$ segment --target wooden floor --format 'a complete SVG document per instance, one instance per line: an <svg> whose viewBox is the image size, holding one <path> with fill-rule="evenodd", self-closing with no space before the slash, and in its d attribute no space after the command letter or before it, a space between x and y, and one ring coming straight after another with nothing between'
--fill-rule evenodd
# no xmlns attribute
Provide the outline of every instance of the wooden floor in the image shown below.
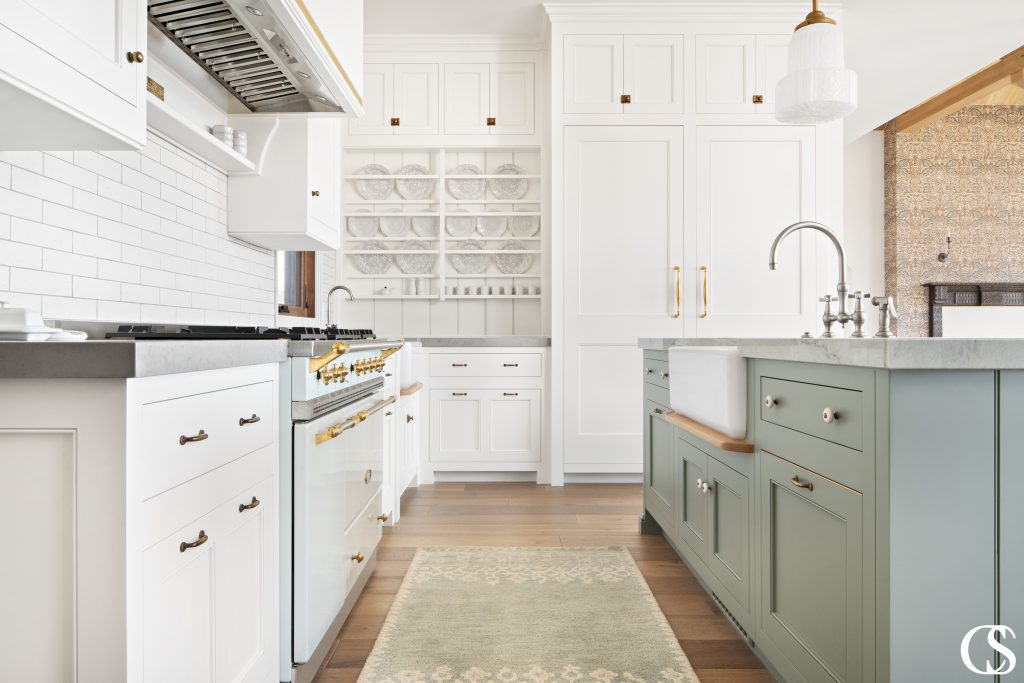
<svg viewBox="0 0 1024 683"><path fill-rule="evenodd" d="M519 483L500 484L448 483L410 489L404 498L399 524L385 529L374 572L318 676L315 683L355 682L369 653L417 547L434 546L566 546L623 545L631 551L682 646L703 683L754 683L774 680L661 536L642 536L637 530L642 501L641 485L571 485L560 488Z"/></svg>

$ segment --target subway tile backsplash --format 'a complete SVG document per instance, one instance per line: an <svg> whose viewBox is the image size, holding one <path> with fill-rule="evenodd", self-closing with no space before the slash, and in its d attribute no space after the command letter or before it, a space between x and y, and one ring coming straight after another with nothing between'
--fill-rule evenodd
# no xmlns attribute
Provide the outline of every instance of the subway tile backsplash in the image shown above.
<svg viewBox="0 0 1024 683"><path fill-rule="evenodd" d="M142 151L90 152L0 152L0 300L40 311L46 319L145 322L274 325L274 254L227 236L227 179L225 174L164 139L152 135Z"/></svg>

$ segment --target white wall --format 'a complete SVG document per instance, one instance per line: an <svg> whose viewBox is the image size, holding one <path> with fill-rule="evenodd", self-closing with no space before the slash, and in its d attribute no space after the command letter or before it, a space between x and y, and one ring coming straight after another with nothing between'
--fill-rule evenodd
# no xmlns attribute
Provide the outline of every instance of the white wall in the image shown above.
<svg viewBox="0 0 1024 683"><path fill-rule="evenodd" d="M1018 0L907 0L847 0L843 5L841 26L844 30L847 65L859 73L859 109L846 120L846 140L851 142L1021 46L1024 41L1024 2Z"/></svg>
<svg viewBox="0 0 1024 683"><path fill-rule="evenodd" d="M884 136L881 131L873 131L844 146L844 239L848 260L848 277L851 287L879 296L884 293ZM874 330L874 323L869 323L868 330Z"/></svg>

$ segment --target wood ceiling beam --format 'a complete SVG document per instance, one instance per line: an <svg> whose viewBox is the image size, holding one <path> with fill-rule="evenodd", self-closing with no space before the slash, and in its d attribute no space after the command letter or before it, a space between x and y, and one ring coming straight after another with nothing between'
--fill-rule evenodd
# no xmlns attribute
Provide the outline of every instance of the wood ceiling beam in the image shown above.
<svg viewBox="0 0 1024 683"><path fill-rule="evenodd" d="M1024 88L1022 73L1024 69L1024 45L997 61L904 113L894 119L896 132L914 132L934 121L976 102L1009 85L1019 85Z"/></svg>

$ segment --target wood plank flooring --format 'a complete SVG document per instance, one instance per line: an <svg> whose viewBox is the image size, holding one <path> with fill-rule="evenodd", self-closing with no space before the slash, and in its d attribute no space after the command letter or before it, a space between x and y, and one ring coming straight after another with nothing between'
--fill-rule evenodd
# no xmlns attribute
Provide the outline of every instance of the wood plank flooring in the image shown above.
<svg viewBox="0 0 1024 683"><path fill-rule="evenodd" d="M762 683L774 680L662 536L642 536L638 530L638 516L642 507L641 485L570 485L560 488L523 483L494 484L446 483L410 489L404 497L400 522L384 530L376 568L314 683L348 683L356 680L377 636L416 549L431 546L570 546L623 545L631 551L702 683Z"/></svg>

